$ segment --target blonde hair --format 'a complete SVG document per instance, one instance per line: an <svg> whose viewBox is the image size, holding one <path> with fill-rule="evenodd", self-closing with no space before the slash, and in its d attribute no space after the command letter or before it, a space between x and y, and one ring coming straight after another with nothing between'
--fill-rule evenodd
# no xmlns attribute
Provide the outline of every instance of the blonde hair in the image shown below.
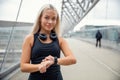
<svg viewBox="0 0 120 80"><path fill-rule="evenodd" d="M41 8L39 12L36 20L33 26L32 34L34 34L38 32L41 28L41 25L40 20L42 16L44 10L47 9L51 9L56 11L57 13L57 22L55 28L52 30L55 31L58 36L59 34L59 23L60 25L59 15L56 8L50 4L47 4L45 5Z"/></svg>

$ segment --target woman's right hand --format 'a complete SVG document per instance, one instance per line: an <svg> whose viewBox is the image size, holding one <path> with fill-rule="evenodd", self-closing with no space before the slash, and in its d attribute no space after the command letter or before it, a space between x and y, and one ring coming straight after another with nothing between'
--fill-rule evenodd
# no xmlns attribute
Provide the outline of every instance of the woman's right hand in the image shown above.
<svg viewBox="0 0 120 80"><path fill-rule="evenodd" d="M45 73L47 68L46 63L47 62L41 62L38 66L38 68L40 72L41 73Z"/></svg>
<svg viewBox="0 0 120 80"><path fill-rule="evenodd" d="M46 69L52 65L51 61L47 60L49 61L42 61L38 66L38 70L39 68L40 73L44 73L48 70Z"/></svg>

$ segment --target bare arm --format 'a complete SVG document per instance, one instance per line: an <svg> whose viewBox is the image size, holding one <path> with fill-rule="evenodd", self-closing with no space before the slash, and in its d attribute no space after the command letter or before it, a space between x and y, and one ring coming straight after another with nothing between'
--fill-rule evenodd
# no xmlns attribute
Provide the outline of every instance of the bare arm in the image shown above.
<svg viewBox="0 0 120 80"><path fill-rule="evenodd" d="M77 63L76 62L76 60L72 52L67 43L65 39L61 38L59 38L59 41L60 47L64 55L64 57L62 58L58 58L58 64L61 65L69 65Z"/></svg>
<svg viewBox="0 0 120 80"><path fill-rule="evenodd" d="M46 72L46 64L47 66L48 62L43 62L39 64L30 64L30 62L31 50L33 43L33 35L28 35L25 39L23 43L22 50L22 52L20 64L21 71L26 72L33 72L40 71L42 73Z"/></svg>

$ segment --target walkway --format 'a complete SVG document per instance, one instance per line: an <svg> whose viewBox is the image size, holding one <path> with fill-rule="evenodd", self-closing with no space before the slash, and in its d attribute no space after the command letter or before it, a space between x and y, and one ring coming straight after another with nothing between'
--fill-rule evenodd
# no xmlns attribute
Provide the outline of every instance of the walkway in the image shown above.
<svg viewBox="0 0 120 80"><path fill-rule="evenodd" d="M64 79L65 80L120 80L120 54L119 52L104 48L100 47L102 48L96 48L95 45L78 40L72 39L67 39L69 43L70 47L73 51L73 52L77 59L77 64L69 66L62 66L62 71ZM22 73L19 71L18 71L15 76L14 76L10 79L8 80L27 80L28 75L26 73Z"/></svg>

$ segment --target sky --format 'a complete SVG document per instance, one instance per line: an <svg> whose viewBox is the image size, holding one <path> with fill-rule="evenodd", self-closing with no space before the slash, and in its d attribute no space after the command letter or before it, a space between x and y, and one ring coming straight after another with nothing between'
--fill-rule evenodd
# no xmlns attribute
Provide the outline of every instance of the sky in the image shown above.
<svg viewBox="0 0 120 80"><path fill-rule="evenodd" d="M42 5L47 4L51 4L56 7L59 13L60 16L61 10L61 6L62 0L22 0L22 4L19 15L17 22L18 21L24 22L22 21L27 22L34 22L34 21L36 18L37 14L39 10L42 6ZM0 0L0 20L10 20L15 21L16 19L17 14L20 3L21 0Z"/></svg>
<svg viewBox="0 0 120 80"><path fill-rule="evenodd" d="M80 23L79 22L75 28L75 30L79 30L80 28L81 27L85 25L93 24L97 25L96 24L100 25L98 24L120 24L120 11L119 7L120 3L120 0L100 0L97 4L89 13ZM23 1L22 4L20 11L19 16L17 20L17 21L24 22L34 22L38 13L40 8L45 4L49 4L49 3L54 5L57 9L59 13L60 16L61 10L62 0L22 0ZM15 21L16 21L16 18L18 10L20 3L21 0L4 0L0 0L0 20Z"/></svg>
<svg viewBox="0 0 120 80"><path fill-rule="evenodd" d="M89 13L90 14L88 14L83 18L85 19L82 19L80 23L78 23L74 30L74 31L81 30L79 29L85 25L120 25L120 8L119 10L120 4L120 0L100 0L97 4Z"/></svg>

